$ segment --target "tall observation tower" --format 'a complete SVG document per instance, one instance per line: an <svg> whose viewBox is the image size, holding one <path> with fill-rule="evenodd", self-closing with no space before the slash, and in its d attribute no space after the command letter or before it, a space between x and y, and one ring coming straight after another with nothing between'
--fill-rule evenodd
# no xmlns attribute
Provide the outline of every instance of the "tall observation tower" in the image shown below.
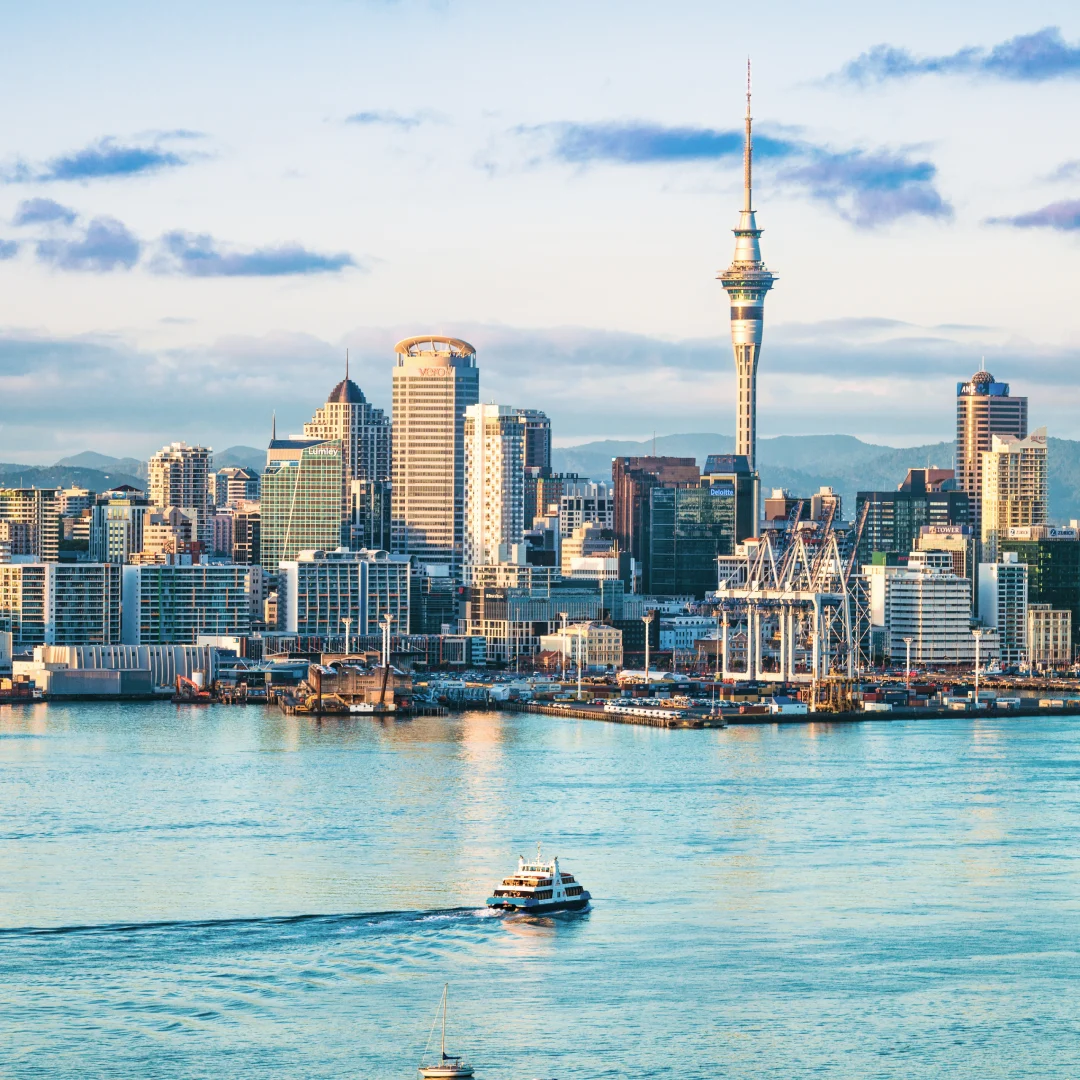
<svg viewBox="0 0 1080 1080"><path fill-rule="evenodd" d="M744 152L744 198L738 226L734 231L736 239L734 257L730 267L717 275L730 299L731 309L731 331L738 382L736 454L746 456L751 470L756 469L756 376L762 336L764 299L777 277L767 269L762 261L759 241L762 231L757 226L752 203L752 158L750 65L748 60Z"/></svg>

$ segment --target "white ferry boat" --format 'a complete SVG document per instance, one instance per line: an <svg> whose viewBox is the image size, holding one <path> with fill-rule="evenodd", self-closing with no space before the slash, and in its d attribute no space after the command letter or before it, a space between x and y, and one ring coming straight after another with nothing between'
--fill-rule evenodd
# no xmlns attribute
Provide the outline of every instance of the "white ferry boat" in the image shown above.
<svg viewBox="0 0 1080 1080"><path fill-rule="evenodd" d="M591 898L590 893L583 888L569 872L560 869L558 857L545 861L538 844L536 859L529 861L520 855L517 873L503 880L486 902L488 907L510 910L531 914L544 914L559 911L576 911L586 909Z"/></svg>

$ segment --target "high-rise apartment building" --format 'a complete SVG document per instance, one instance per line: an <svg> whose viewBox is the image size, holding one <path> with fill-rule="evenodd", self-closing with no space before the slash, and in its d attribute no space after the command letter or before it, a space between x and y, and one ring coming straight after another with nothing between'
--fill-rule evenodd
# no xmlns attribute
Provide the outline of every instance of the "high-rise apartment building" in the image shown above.
<svg viewBox="0 0 1080 1080"><path fill-rule="evenodd" d="M99 496L92 510L89 544L89 557L92 562L125 563L136 553L143 549L144 526L152 507L144 494L128 485L123 485Z"/></svg>
<svg viewBox="0 0 1080 1080"><path fill-rule="evenodd" d="M657 486L680 487L697 487L700 480L700 471L693 457L640 456L636 457L616 457L612 461L613 525L620 551L627 552L639 563L642 558L642 540L647 524L650 490Z"/></svg>
<svg viewBox="0 0 1080 1080"><path fill-rule="evenodd" d="M456 338L424 336L406 339L395 345L396 365L393 370L393 438L392 545L395 552L415 555L420 562L448 565L456 577L463 559L465 520L465 409L479 401L479 375L474 347Z"/></svg>
<svg viewBox="0 0 1080 1080"><path fill-rule="evenodd" d="M182 442L173 442L154 455L148 463L148 492L151 503L160 508L174 507L195 511L198 516L197 539L206 543L209 538L209 517L213 512L214 502L211 491L212 449L202 446L191 446Z"/></svg>
<svg viewBox="0 0 1080 1080"><path fill-rule="evenodd" d="M524 456L524 466L528 468L551 469L551 421L544 412L532 409L516 409L515 411L525 429Z"/></svg>
<svg viewBox="0 0 1080 1080"><path fill-rule="evenodd" d="M992 435L990 449L980 455L982 476L981 535L983 562L996 562L1000 540L1007 538L1010 528L1040 526L1047 524L1048 504L1047 446L1046 427L1041 427L1026 438L1011 438Z"/></svg>
<svg viewBox="0 0 1080 1080"><path fill-rule="evenodd" d="M25 650L41 644L119 644L121 632L121 569L116 565L84 563L19 563L0 565L0 631L11 632L16 649Z"/></svg>
<svg viewBox="0 0 1080 1080"><path fill-rule="evenodd" d="M347 365L345 378L332 389L325 404L318 409L310 422L304 425L304 437L338 442L342 449L343 475L343 521L350 517L350 486L353 481L388 482L391 478L391 425L383 410L373 407L355 382L349 378Z"/></svg>
<svg viewBox="0 0 1080 1080"><path fill-rule="evenodd" d="M122 568L122 641L128 645L197 644L199 636L245 636L250 632L251 618L249 568L227 564L129 565Z"/></svg>
<svg viewBox="0 0 1080 1080"><path fill-rule="evenodd" d="M730 299L731 331L737 375L738 391L735 454L746 457L751 470L756 469L756 378L762 338L764 301L777 276L766 268L761 256L760 239L762 232L757 226L755 212L752 207L752 146L749 73L749 65L746 104L744 156L744 198L738 226L734 231L736 242L733 262L717 276Z"/></svg>
<svg viewBox="0 0 1080 1080"><path fill-rule="evenodd" d="M464 562L468 564L487 564L499 562L499 549L522 543L524 527L524 464L527 431L517 411L509 407L491 404L474 404L466 408L464 431L465 503Z"/></svg>
<svg viewBox="0 0 1080 1080"><path fill-rule="evenodd" d="M1005 664L1016 665L1026 661L1028 650L1027 634L1028 580L1028 568L1015 552L1003 552L997 562L979 564L979 616L986 625L996 630L1001 661Z"/></svg>
<svg viewBox="0 0 1080 1080"><path fill-rule="evenodd" d="M43 562L54 562L58 559L60 535L60 510L57 490L37 488L2 488L0 492L0 538L11 544L11 555L29 555Z"/></svg>
<svg viewBox="0 0 1080 1080"><path fill-rule="evenodd" d="M304 635L338 636L346 633L345 619L349 619L348 632L356 636L379 633L384 615L393 616L392 629L397 633L409 632L411 559L404 555L391 555L384 551L350 551L344 548L333 551L302 551L296 559L280 563L279 626L283 631Z"/></svg>
<svg viewBox="0 0 1080 1080"><path fill-rule="evenodd" d="M981 535L981 504L983 488L982 454L990 450L993 435L1022 439L1027 436L1028 402L1026 397L1011 397L1009 384L996 381L989 372L981 368L967 383L957 383L956 475L960 489L968 494L971 507L971 522L977 537Z"/></svg>
<svg viewBox="0 0 1080 1080"><path fill-rule="evenodd" d="M260 557L263 568L270 574L277 574L279 561L294 559L301 550L336 549L341 542L342 528L341 503L342 468L341 447L336 441L326 442L310 439L273 439L268 450L268 464L262 478L262 491L260 503Z"/></svg>

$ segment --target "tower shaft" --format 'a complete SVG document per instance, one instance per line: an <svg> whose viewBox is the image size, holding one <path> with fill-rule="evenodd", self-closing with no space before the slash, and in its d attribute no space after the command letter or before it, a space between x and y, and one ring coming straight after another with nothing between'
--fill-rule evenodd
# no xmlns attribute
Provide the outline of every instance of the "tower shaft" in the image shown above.
<svg viewBox="0 0 1080 1080"><path fill-rule="evenodd" d="M718 277L730 299L731 331L738 384L737 399L736 454L745 456L751 469L756 466L756 383L763 328L763 306L765 295L773 286L776 276L767 269L761 257L760 240L762 230L758 229L752 203L752 132L750 70L748 61L745 126L743 206L738 226L733 232L736 238L734 257L728 269L719 273Z"/></svg>

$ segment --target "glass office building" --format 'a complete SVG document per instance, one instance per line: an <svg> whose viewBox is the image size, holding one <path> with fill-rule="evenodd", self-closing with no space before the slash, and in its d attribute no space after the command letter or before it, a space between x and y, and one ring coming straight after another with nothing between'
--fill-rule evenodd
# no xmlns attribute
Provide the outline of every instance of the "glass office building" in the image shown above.
<svg viewBox="0 0 1080 1080"><path fill-rule="evenodd" d="M734 487L718 485L691 488L656 487L651 490L643 572L643 591L653 595L690 595L700 598L717 586L717 555L734 553L736 531L736 493Z"/></svg>
<svg viewBox="0 0 1080 1080"><path fill-rule="evenodd" d="M342 532L341 494L342 488L342 459L340 443L294 440L294 450L286 439L271 443L271 458L262 477L260 554L262 566L269 574L276 574L281 560L294 560L300 551L317 549L334 550L341 544Z"/></svg>

